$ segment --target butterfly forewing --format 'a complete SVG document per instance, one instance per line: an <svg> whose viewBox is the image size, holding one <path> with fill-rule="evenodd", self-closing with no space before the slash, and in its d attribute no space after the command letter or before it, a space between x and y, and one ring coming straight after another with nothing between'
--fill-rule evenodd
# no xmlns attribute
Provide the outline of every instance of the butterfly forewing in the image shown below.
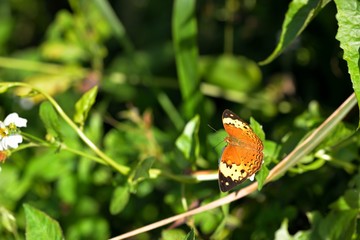
<svg viewBox="0 0 360 240"><path fill-rule="evenodd" d="M229 136L225 138L227 145L224 149L219 164L219 185L222 192L228 191L254 174L260 169L263 158L263 146L262 142L259 138L253 131L248 124L243 121L235 114L229 110L225 110L223 114L223 124L225 129Z"/></svg>

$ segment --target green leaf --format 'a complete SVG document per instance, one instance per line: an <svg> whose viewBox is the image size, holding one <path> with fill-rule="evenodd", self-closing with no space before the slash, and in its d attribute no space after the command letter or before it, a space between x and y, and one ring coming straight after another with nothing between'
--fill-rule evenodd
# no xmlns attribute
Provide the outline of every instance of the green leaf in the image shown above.
<svg viewBox="0 0 360 240"><path fill-rule="evenodd" d="M142 161L140 161L136 167L132 172L130 176L128 181L129 181L131 187L131 191L135 191L135 186L140 182L148 178L149 178L149 171L153 164L154 164L155 158L153 157L149 157Z"/></svg>
<svg viewBox="0 0 360 240"><path fill-rule="evenodd" d="M185 232L183 230L179 229L166 229L168 230L163 230L161 234L161 239L167 240L165 239L178 240L184 240L187 236Z"/></svg>
<svg viewBox="0 0 360 240"><path fill-rule="evenodd" d="M269 170L264 163L263 163L262 167L256 175L255 177L258 182L258 190L260 191L262 188L269 173ZM252 129L263 142L264 144L265 140L265 134L263 130L261 125L253 118L251 116L250 121L250 125Z"/></svg>
<svg viewBox="0 0 360 240"><path fill-rule="evenodd" d="M88 114L91 109L91 108L95 102L98 90L98 88L99 87L95 86L84 94L76 103L75 105L75 109L76 111L74 117L74 121L80 125L81 126L83 126L85 121L87 118Z"/></svg>
<svg viewBox="0 0 360 240"><path fill-rule="evenodd" d="M196 239L194 229L191 229L191 230L186 236L184 239L185 240L195 240Z"/></svg>
<svg viewBox="0 0 360 240"><path fill-rule="evenodd" d="M359 109L360 107L360 46L360 2L357 0L334 0L337 8L336 20L337 19L339 27L336 37L336 39L340 41L340 46L344 51L343 57L347 62L348 66L348 70L350 74L353 85L354 90L358 101Z"/></svg>
<svg viewBox="0 0 360 240"><path fill-rule="evenodd" d="M207 235L213 233L216 228L218 227L221 222L221 214L219 214L219 210L217 208L216 210L208 211L200 213L194 216L194 220L197 227L198 225L198 228L202 233Z"/></svg>
<svg viewBox="0 0 360 240"><path fill-rule="evenodd" d="M356 189L350 189L346 191L344 195L344 198L346 202L351 208L356 209L360 209L360 192Z"/></svg>
<svg viewBox="0 0 360 240"><path fill-rule="evenodd" d="M7 229L5 230L12 233L12 234L16 234L17 233L17 229L16 218L13 213L3 206L0 206L0 224L3 228Z"/></svg>
<svg viewBox="0 0 360 240"><path fill-rule="evenodd" d="M249 92L255 89L261 82L262 75L259 66L253 61L242 56L222 55L218 57L211 57L207 56L201 58L200 63L200 70L201 78L208 82L220 87L224 89L232 90L240 92Z"/></svg>
<svg viewBox="0 0 360 240"><path fill-rule="evenodd" d="M26 224L26 240L33 240L64 239L61 228L57 221L54 220L44 213L42 211L38 210L27 204L24 204Z"/></svg>
<svg viewBox="0 0 360 240"><path fill-rule="evenodd" d="M259 171L260 172L256 173L255 177L258 183L258 190L260 191L262 188L268 175L269 175L269 168L268 170L267 166L263 165Z"/></svg>
<svg viewBox="0 0 360 240"><path fill-rule="evenodd" d="M44 124L48 134L47 138L53 140L51 139L57 138L61 140L62 136L59 122L57 113L54 109L50 102L46 101L41 104L40 107L39 113L40 117Z"/></svg>
<svg viewBox="0 0 360 240"><path fill-rule="evenodd" d="M198 135L200 122L200 117L197 115L187 123L182 134L177 138L176 143L177 148L182 152L187 160L192 161L193 161L198 158L200 150L199 139Z"/></svg>
<svg viewBox="0 0 360 240"><path fill-rule="evenodd" d="M153 157L149 157L144 160L140 161L132 172L128 180L130 187L130 192L133 193L137 192L137 185L142 181L149 178L149 171L153 164L155 160L155 158Z"/></svg>
<svg viewBox="0 0 360 240"><path fill-rule="evenodd" d="M275 232L275 238L273 239L277 240L281 240L285 239L289 240L293 239L291 235L289 234L288 229L288 220L286 219L284 219L282 223L280 228Z"/></svg>
<svg viewBox="0 0 360 240"><path fill-rule="evenodd" d="M197 25L195 11L196 5L196 1L192 0L174 0L172 25L173 41L175 52L176 63L180 86L183 99L190 99L195 92L197 91L199 83L198 72L198 51L196 42L197 34Z"/></svg>
<svg viewBox="0 0 360 240"><path fill-rule="evenodd" d="M144 180L144 179L149 178L149 171L153 164L155 160L155 158L154 157L150 157L140 162L139 163L134 172L133 171L132 181L134 182L138 182Z"/></svg>
<svg viewBox="0 0 360 240"><path fill-rule="evenodd" d="M278 160L281 149L281 146L272 141L268 140L264 141L264 160L265 160L264 164L267 165L271 163L272 162L277 162Z"/></svg>
<svg viewBox="0 0 360 240"><path fill-rule="evenodd" d="M262 128L262 127L255 119L251 117L250 120L250 124L251 128L264 143L265 140L265 133Z"/></svg>
<svg viewBox="0 0 360 240"><path fill-rule="evenodd" d="M118 186L113 192L113 193L110 204L110 213L114 215L120 213L126 206L129 200L130 196L130 194L127 186Z"/></svg>
<svg viewBox="0 0 360 240"><path fill-rule="evenodd" d="M325 7L330 0L293 0L290 4L287 12L282 26L282 30L278 44L272 54L266 59L258 63L261 65L265 65L271 62L283 52L303 31L315 16L319 13L321 9Z"/></svg>
<svg viewBox="0 0 360 240"><path fill-rule="evenodd" d="M341 196L341 197L331 204L329 206L331 209L336 210L348 210L352 209L350 207L343 196Z"/></svg>
<svg viewBox="0 0 360 240"><path fill-rule="evenodd" d="M352 239L351 237L356 231L356 219L358 214L358 210L348 210L344 211L334 211L330 212L322 222L320 222L319 228L319 232L323 239Z"/></svg>

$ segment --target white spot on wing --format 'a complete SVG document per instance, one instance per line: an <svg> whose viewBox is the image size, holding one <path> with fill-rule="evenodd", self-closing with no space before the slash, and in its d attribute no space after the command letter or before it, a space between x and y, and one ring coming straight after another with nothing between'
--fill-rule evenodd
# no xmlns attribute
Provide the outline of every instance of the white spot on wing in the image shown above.
<svg viewBox="0 0 360 240"><path fill-rule="evenodd" d="M255 177L255 173L249 177L249 180L254 181Z"/></svg>

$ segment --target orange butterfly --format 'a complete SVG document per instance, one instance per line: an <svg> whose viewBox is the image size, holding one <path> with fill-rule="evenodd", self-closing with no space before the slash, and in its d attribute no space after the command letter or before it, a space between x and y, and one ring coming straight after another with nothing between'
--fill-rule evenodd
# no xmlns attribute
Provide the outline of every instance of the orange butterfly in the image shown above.
<svg viewBox="0 0 360 240"><path fill-rule="evenodd" d="M227 109L223 112L222 119L224 128L228 135L225 139L228 145L224 148L219 165L219 185L222 192L228 191L249 178L253 178L255 174L260 168L263 161L263 144L259 137L254 132L247 123L242 120L234 113Z"/></svg>

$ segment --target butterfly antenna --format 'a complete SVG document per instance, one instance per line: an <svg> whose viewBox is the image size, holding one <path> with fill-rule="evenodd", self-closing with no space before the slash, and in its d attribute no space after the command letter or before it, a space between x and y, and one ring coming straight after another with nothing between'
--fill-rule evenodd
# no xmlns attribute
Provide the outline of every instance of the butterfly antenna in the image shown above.
<svg viewBox="0 0 360 240"><path fill-rule="evenodd" d="M214 132L218 131L209 124L207 124L209 128L213 130Z"/></svg>

